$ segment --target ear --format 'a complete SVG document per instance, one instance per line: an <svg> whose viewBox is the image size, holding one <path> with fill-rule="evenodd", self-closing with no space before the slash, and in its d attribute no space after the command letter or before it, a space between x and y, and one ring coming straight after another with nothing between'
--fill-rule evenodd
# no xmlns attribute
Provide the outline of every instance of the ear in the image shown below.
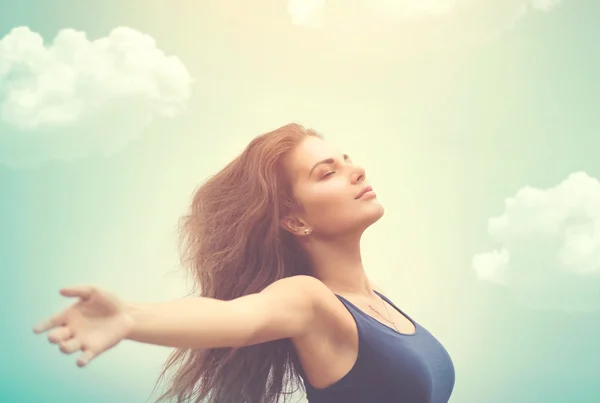
<svg viewBox="0 0 600 403"><path fill-rule="evenodd" d="M299 234L308 227L306 225L300 218L292 216L287 216L282 219L280 223L281 227L293 234Z"/></svg>

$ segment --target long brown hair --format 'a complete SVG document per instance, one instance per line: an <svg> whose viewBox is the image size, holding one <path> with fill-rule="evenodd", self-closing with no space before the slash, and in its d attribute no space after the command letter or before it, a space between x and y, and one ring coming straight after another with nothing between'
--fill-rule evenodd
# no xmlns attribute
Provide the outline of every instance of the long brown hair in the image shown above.
<svg viewBox="0 0 600 403"><path fill-rule="evenodd" d="M180 220L182 261L194 280L194 288L199 296L228 300L259 292L278 279L300 274L310 274L310 262L292 235L281 228L280 221L294 205L289 179L285 177L282 159L306 136L321 136L314 131L295 124L288 125L254 138L241 154L196 190L189 212ZM190 349L176 349L169 357L157 383L163 379L168 372L175 371L166 392L159 397L159 401L229 403L277 403L282 396L285 402L293 387L304 389L299 377L297 357L289 338L240 348Z"/></svg>

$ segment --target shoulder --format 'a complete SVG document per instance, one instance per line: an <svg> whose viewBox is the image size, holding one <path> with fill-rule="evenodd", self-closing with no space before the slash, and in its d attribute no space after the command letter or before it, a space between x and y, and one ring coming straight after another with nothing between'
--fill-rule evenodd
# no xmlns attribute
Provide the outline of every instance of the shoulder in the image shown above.
<svg viewBox="0 0 600 403"><path fill-rule="evenodd" d="M262 293L266 293L271 296L267 299L272 303L277 303L281 308L291 310L309 312L318 321L327 321L341 317L343 317L345 309L341 302L332 291L323 282L316 278L308 275L297 275L278 280L264 289Z"/></svg>
<svg viewBox="0 0 600 403"><path fill-rule="evenodd" d="M297 275L278 280L265 288L261 293L272 293L281 295L287 298L299 299L319 306L323 303L331 302L337 299L332 291L322 282L317 278L307 275Z"/></svg>
<svg viewBox="0 0 600 403"><path fill-rule="evenodd" d="M301 338L324 327L329 328L337 324L337 319L343 316L340 308L344 307L333 292L322 282L317 278L306 275L298 275L278 280L268 286L261 292L253 296L243 304L249 309L262 313L263 317L259 320L265 323L263 328L276 328L278 332L284 331L286 337Z"/></svg>
<svg viewBox="0 0 600 403"><path fill-rule="evenodd" d="M278 280L268 286L265 290L268 289L278 288L292 290L296 290L300 287L309 290L319 290L323 291L325 289L329 290L325 284L318 279L312 276L306 275L295 275Z"/></svg>
<svg viewBox="0 0 600 403"><path fill-rule="evenodd" d="M304 325L302 331L298 331L292 339L297 343L296 347L302 349L302 347L311 349L314 343L323 347L323 343L334 345L347 345L348 335L356 332L354 321L349 311L330 288L317 278L307 275L298 275L279 280L267 287L275 290L282 297L278 299L279 308L288 311L305 312L305 320L299 319ZM298 316L294 319L298 321Z"/></svg>

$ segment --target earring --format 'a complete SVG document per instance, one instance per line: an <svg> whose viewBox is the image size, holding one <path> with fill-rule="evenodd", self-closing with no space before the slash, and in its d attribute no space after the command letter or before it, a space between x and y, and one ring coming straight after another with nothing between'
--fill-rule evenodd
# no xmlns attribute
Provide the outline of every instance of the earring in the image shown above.
<svg viewBox="0 0 600 403"><path fill-rule="evenodd" d="M304 232L305 235L309 235L311 234L311 230L307 229L305 229Z"/></svg>

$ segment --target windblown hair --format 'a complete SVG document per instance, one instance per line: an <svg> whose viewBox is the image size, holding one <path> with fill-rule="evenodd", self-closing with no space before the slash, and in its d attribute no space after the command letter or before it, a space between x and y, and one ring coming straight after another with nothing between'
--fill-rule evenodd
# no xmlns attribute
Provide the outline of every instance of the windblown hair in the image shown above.
<svg viewBox="0 0 600 403"><path fill-rule="evenodd" d="M310 274L309 260L292 235L280 226L280 222L295 204L292 196L290 181L285 174L283 159L306 136L321 137L318 133L297 124L289 124L278 129L254 138L241 154L196 190L189 212L180 220L182 261L194 280L194 288L200 296L228 300L259 292L274 282L283 278L301 274ZM176 349L168 359L158 381L163 380L168 372L173 372L167 390L157 401L228 403L275 403L293 393L292 387L304 389L298 373L299 364L292 343L288 338L241 348Z"/></svg>

